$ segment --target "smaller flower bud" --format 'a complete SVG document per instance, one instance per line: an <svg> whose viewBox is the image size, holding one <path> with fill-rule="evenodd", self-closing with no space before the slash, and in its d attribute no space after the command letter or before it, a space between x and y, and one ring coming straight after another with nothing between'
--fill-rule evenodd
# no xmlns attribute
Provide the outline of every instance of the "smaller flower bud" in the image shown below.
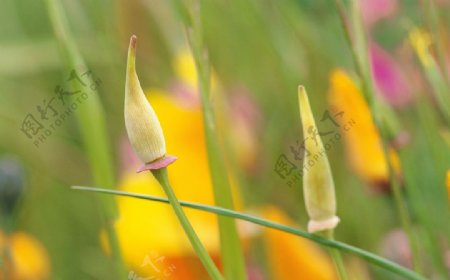
<svg viewBox="0 0 450 280"><path fill-rule="evenodd" d="M306 207L310 220L308 224L308 231L311 232L321 231L335 228L339 222L339 218L336 215L336 209L335 188L327 156L317 129L306 92L303 86L299 86L298 90L299 104L303 130L303 134L305 138L305 152L303 168L303 188Z"/></svg>
<svg viewBox="0 0 450 280"><path fill-rule="evenodd" d="M128 137L133 148L138 157L145 163L150 163L159 160L165 156L166 150L164 135L159 121L152 107L148 101L142 89L135 69L136 47L137 36L132 35L128 51L128 57L126 77L125 98L125 106L124 110L125 118L125 123Z"/></svg>

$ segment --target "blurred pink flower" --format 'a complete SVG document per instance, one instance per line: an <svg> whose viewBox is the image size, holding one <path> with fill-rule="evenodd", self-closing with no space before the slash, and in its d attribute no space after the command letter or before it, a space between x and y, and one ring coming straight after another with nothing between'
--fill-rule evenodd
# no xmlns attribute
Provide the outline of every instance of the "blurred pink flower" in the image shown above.
<svg viewBox="0 0 450 280"><path fill-rule="evenodd" d="M138 158L134 152L129 141L127 136L123 135L120 140L119 143L120 166L120 171L123 172L130 169L135 170L139 167L142 163Z"/></svg>
<svg viewBox="0 0 450 280"><path fill-rule="evenodd" d="M173 93L176 100L185 107L193 109L198 108L201 106L200 98L197 89L190 86L185 83L177 81L170 84L169 88L169 92Z"/></svg>
<svg viewBox="0 0 450 280"><path fill-rule="evenodd" d="M247 272L247 276L248 280L264 280L265 278L260 268L258 265L250 262L246 267Z"/></svg>
<svg viewBox="0 0 450 280"><path fill-rule="evenodd" d="M371 28L375 23L384 18L387 18L393 15L397 12L399 5L397 0L361 0L361 6L362 14L364 23L366 27Z"/></svg>
<svg viewBox="0 0 450 280"><path fill-rule="evenodd" d="M450 4L450 0L436 0L436 4L441 5L448 5Z"/></svg>
<svg viewBox="0 0 450 280"><path fill-rule="evenodd" d="M230 96L228 108L229 121L228 124L230 133L231 146L235 154L240 165L248 171L252 171L255 167L259 152L258 140L256 135L258 135L262 118L260 109L248 90L244 87L237 87L231 90L232 94Z"/></svg>
<svg viewBox="0 0 450 280"><path fill-rule="evenodd" d="M375 43L370 43L370 55L372 66L372 71L377 88L387 102L392 105L399 106L403 105L409 101L412 97L410 87L400 67L389 53L384 50Z"/></svg>
<svg viewBox="0 0 450 280"><path fill-rule="evenodd" d="M381 249L382 255L387 257L387 258L396 262L403 266L408 267L412 267L412 258L407 235L403 231L399 229L395 229L388 233L383 240L381 245Z"/></svg>

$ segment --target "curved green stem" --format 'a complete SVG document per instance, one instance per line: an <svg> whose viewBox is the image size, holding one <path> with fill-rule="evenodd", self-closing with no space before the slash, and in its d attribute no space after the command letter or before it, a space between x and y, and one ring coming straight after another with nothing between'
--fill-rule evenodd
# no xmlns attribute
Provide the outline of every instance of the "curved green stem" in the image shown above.
<svg viewBox="0 0 450 280"><path fill-rule="evenodd" d="M385 269L391 272L410 280L424 280L427 279L417 273L372 253L351 245L337 241L327 239L295 228L250 215L228 209L212 206L182 201L178 201L179 205L190 208L209 212L221 215L243 220L266 227L275 229L306 238L324 246L338 249L343 252L351 253L360 257L372 264ZM166 203L169 203L169 200L164 198L133 193L89 187L74 186L72 189L79 190L110 194L135 198Z"/></svg>
<svg viewBox="0 0 450 280"><path fill-rule="evenodd" d="M167 202L171 205L175 213L187 236L202 263L208 272L212 279L223 279L222 276L204 247L194 230L181 207L180 203L177 199L172 189L168 179L167 173L167 169L165 167L161 169L151 171L155 177L159 182L162 187L168 198Z"/></svg>

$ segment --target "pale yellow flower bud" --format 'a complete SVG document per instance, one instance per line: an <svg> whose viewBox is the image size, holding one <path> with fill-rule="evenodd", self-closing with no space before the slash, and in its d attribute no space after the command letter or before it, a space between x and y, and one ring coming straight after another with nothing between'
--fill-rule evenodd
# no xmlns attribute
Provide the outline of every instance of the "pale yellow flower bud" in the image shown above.
<svg viewBox="0 0 450 280"><path fill-rule="evenodd" d="M305 142L305 152L303 168L303 184L304 196L306 207L310 220L308 224L308 231L311 232L321 231L335 228L339 222L339 218L336 215L336 204L334 183L325 150L317 129L309 103L306 91L303 86L299 86L298 91L300 112L302 121L303 131Z"/></svg>
<svg viewBox="0 0 450 280"><path fill-rule="evenodd" d="M126 78L125 97L125 106L124 110L126 130L131 144L136 154L145 163L149 163L164 157L166 150L164 135L159 121L154 111L143 92L135 68L136 46L137 37L133 35L130 40L128 55Z"/></svg>

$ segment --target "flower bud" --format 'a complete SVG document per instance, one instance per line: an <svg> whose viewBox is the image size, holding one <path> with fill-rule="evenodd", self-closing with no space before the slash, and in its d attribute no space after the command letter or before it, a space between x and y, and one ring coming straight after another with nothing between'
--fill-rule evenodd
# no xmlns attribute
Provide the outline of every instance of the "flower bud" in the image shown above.
<svg viewBox="0 0 450 280"><path fill-rule="evenodd" d="M303 86L299 86L298 91L300 112L302 121L303 130L303 134L305 138L305 152L303 168L303 188L306 207L310 220L308 224L308 231L311 232L321 231L335 228L339 222L339 218L336 215L336 204L334 183L326 153L313 117L306 91Z"/></svg>
<svg viewBox="0 0 450 280"><path fill-rule="evenodd" d="M133 35L130 40L128 55L126 78L125 97L125 106L124 110L125 118L125 123L128 137L133 148L138 157L145 163L150 163L163 158L166 152L165 140L160 123L154 111L143 92L135 68L136 46L137 37Z"/></svg>

